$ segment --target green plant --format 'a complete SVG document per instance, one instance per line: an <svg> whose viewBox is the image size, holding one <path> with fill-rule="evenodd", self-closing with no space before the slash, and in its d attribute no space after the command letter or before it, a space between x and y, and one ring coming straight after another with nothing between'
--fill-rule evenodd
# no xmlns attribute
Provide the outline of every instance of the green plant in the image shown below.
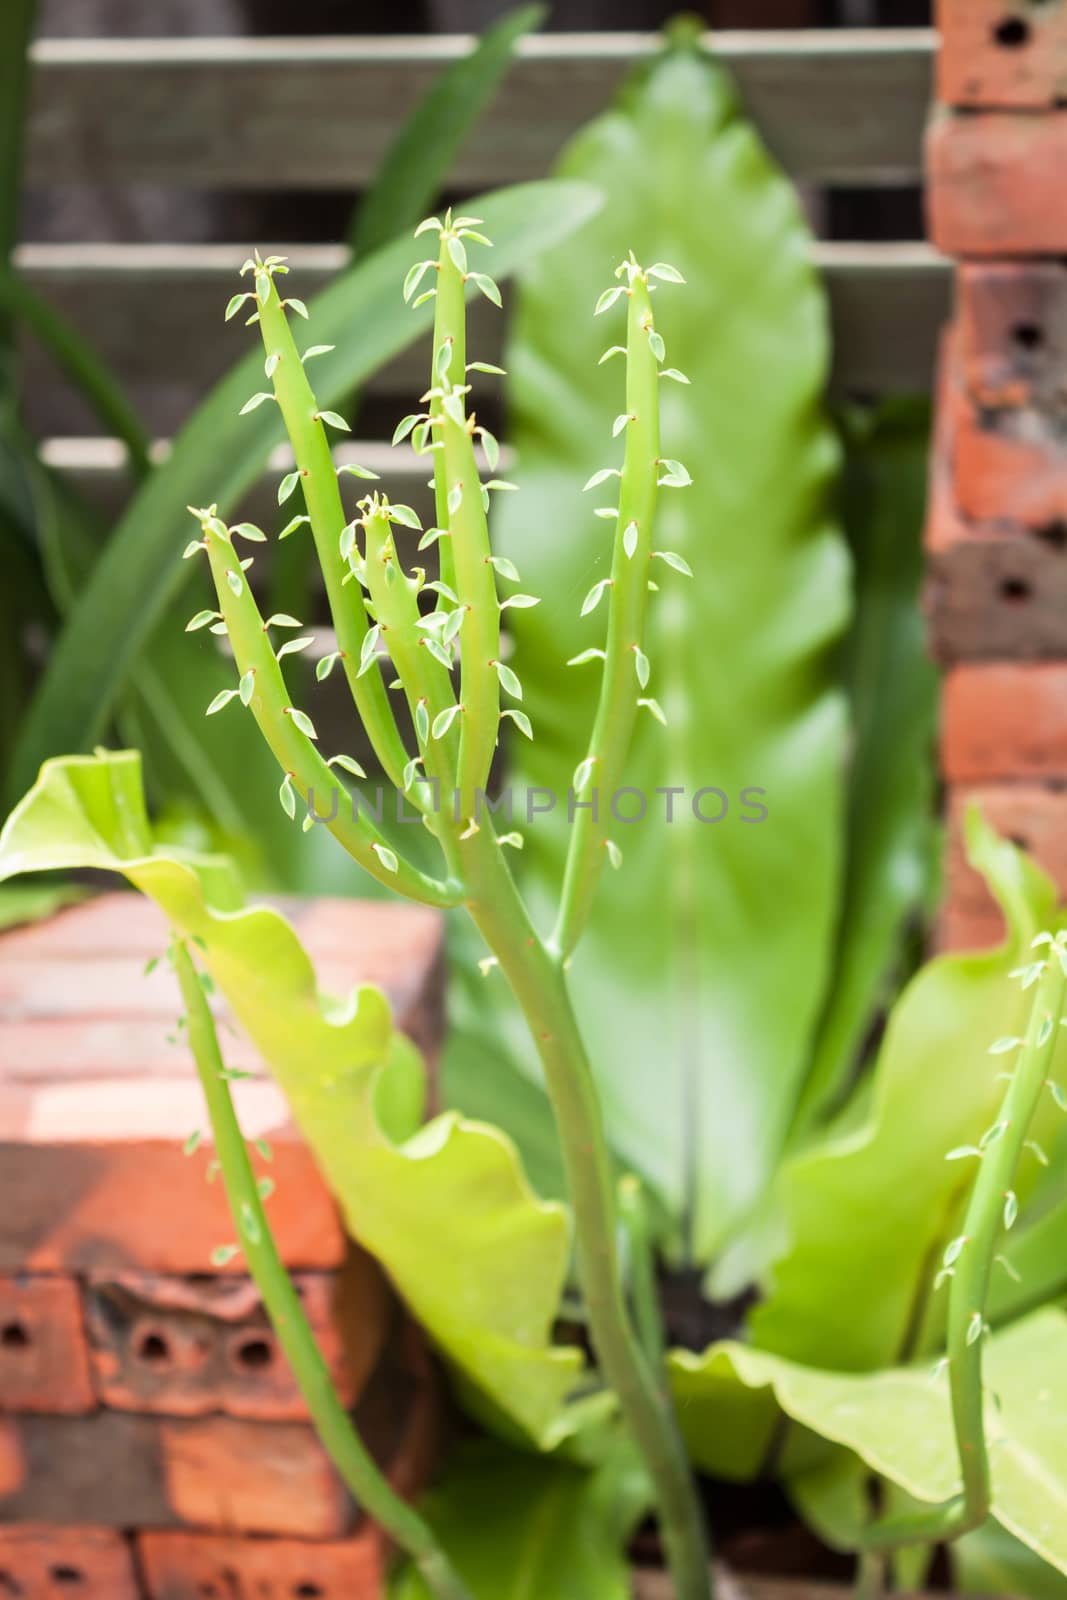
<svg viewBox="0 0 1067 1600"><path fill-rule="evenodd" d="M313 350L298 354L285 311L305 312L301 302L280 298L275 280L288 270L280 258L249 261L255 290L231 299L228 316L249 305L263 337L270 390L255 393L243 410L277 402L297 463L278 488L280 504L300 485L306 510L285 531L309 522L323 572L342 663L358 713L386 774L412 801L441 848L441 876L431 877L388 846L317 750L315 725L289 697L279 660L301 640L274 648L270 627L300 626L290 618L262 619L232 539L265 537L247 523L230 530L212 509L196 513L206 548L220 609L193 620L226 628L234 653L240 685L215 697L212 712L234 699L250 708L283 773L280 803L293 815L298 794L314 820L316 800L326 799L326 826L374 877L414 899L441 906L464 903L519 1000L537 1044L557 1120L573 1213L578 1268L597 1357L651 1475L679 1597L698 1600L709 1584L701 1518L668 1400L634 1333L619 1271L613 1184L589 1063L568 997L565 974L604 864L618 849L594 819L594 789L613 794L650 674L643 644L657 485L686 486L687 470L659 450L658 387L665 348L652 316L651 288L682 279L674 267L624 261L596 310L627 304L625 405L612 431L625 436L623 467L604 469L590 483L619 478L611 577L596 584L583 605L587 612L608 592L608 621L602 694L588 752L573 779L574 796L583 807L568 859L556 932L546 939L532 925L509 870L486 800L491 762L505 716L533 736L524 712L500 706L500 693L521 702L522 684L501 658L500 612L536 603L524 594L499 601L486 517L491 492L511 486L493 477L481 484L473 443L478 436L492 466L497 444L468 409L464 297L468 283L499 303L496 282L468 266L468 249L487 243L480 219L448 216L420 225L439 234L439 254L414 264L405 279L405 299L435 307L429 410L405 418L395 434L434 459L438 523L420 543L445 542L444 579L430 582L419 568L409 577L399 561L392 528L420 526L412 510L372 493L346 521L325 430L348 430L343 418L318 406L304 367ZM382 644L406 701L417 753L409 759L377 664ZM420 615L418 595L433 593L434 608ZM449 676L458 645L458 698ZM513 564L503 564L505 581L518 578ZM434 287L419 290L428 272Z"/></svg>

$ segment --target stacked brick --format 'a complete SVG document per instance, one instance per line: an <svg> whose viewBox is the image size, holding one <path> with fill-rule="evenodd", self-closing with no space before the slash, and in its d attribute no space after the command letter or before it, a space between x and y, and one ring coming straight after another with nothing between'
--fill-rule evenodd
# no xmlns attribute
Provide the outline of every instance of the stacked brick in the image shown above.
<svg viewBox="0 0 1067 1600"><path fill-rule="evenodd" d="M950 842L942 943L952 947L988 945L1002 927L988 894L964 860L960 827L969 801L977 800L998 829L1030 849L1067 895L1067 208L1063 200L1067 157L1067 0L937 0L941 36L937 97L928 143L929 218L933 243L957 261L956 313L942 350L938 419L927 534L931 636L946 670L942 724L942 765L948 791Z"/></svg>
<svg viewBox="0 0 1067 1600"><path fill-rule="evenodd" d="M251 1282L233 1265L213 1268L211 1251L234 1237L220 1183L204 1181L212 1156L209 1139L186 1156L184 1140L206 1122L196 1077L182 1044L173 1042L178 991L165 964L145 978L145 962L161 950L166 931L155 909L135 895L108 894L44 923L0 936L0 1595L95 1600L380 1600L387 1549L339 1481L316 1438ZM425 1351L372 1259L346 1241L330 1198L274 1087L244 1043L223 1032L228 1063L257 1074L233 1085L243 1129L272 1147L270 1216L326 1360L370 1447L403 1493L424 1483L437 1441L438 1395ZM401 1023L431 1054L440 1034L440 926L435 914L402 907L323 901L288 906L326 988L343 993L355 980L381 983Z"/></svg>

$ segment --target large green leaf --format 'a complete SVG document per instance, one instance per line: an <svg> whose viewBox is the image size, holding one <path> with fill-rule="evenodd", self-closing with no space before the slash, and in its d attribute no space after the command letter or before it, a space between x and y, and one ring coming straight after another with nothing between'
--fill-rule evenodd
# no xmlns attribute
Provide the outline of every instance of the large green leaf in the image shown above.
<svg viewBox="0 0 1067 1600"><path fill-rule="evenodd" d="M930 1301L930 1263L950 1232L973 1177L965 1163L944 1161L950 1148L976 1142L994 1118L1003 1094L998 1058L988 1053L994 1039L1021 1030L1029 1002L1009 976L1034 935L1056 919L1055 895L1051 885L1014 846L998 838L973 813L967 824L971 857L1005 910L1011 932L1003 948L976 955L951 955L932 961L915 978L892 1011L877 1068L870 1114L860 1127L834 1133L788 1165L781 1180L789 1247L775 1266L772 1292L751 1318L752 1337L758 1345L800 1361L848 1371L878 1369L909 1358L937 1341L940 1301ZM1051 1149L1059 1115L1050 1097L1035 1136ZM1020 1175L1020 1196L1028 1194L1040 1169L1031 1161ZM847 1316L840 1299L847 1286Z"/></svg>
<svg viewBox="0 0 1067 1600"><path fill-rule="evenodd" d="M616 1450L610 1460L592 1472L561 1461L521 1457L496 1445L478 1444L467 1447L449 1467L443 1486L428 1496L422 1508L476 1600L614 1600L629 1600L631 1587L623 1546L637 1519L649 1506L648 1480L625 1448ZM412 1569L400 1573L390 1590L390 1600L430 1600L428 1588Z"/></svg>
<svg viewBox="0 0 1067 1600"><path fill-rule="evenodd" d="M661 491L656 548L680 551L697 574L693 583L658 561L649 648L652 693L667 711L669 730L644 716L625 780L649 797L648 820L615 830L625 858L620 872L609 873L571 973L616 1151L666 1199L680 1252L707 1263L759 1199L782 1149L828 977L838 893L845 724L843 700L831 681L832 646L847 613L847 556L827 507L839 453L820 406L828 348L824 295L807 259L808 236L793 192L741 115L726 72L690 48L659 58L613 110L583 131L561 159L560 174L594 182L609 198L603 213L560 248L543 254L524 277L508 358L520 494L501 498L493 531L541 606L508 612L536 741L513 750L512 787L541 786L561 796L556 816L528 827L520 875L543 922L551 919L568 834L565 796L592 726L598 667L566 668L567 657L601 641L603 619L578 617L583 594L608 571L610 535L581 487L594 470L619 459L610 424L620 407L620 365L597 358L619 336L614 313L593 320L593 303L630 247L648 264L663 258L686 275L687 287L665 286L655 302L669 362L686 369L692 384L662 383L664 453L689 465L696 487ZM697 823L686 801L668 826L659 787L726 790L731 812L719 826ZM767 821L743 821L742 789L766 790Z"/></svg>
<svg viewBox="0 0 1067 1600"><path fill-rule="evenodd" d="M560 1437L568 1426L561 1409L581 1367L580 1352L549 1345L568 1256L568 1223L562 1207L535 1199L509 1142L496 1130L447 1113L423 1127L382 1129L377 1110L393 1082L420 1069L411 1046L393 1031L387 1004L378 990L363 988L341 1003L318 995L311 963L288 923L272 908L243 909L236 876L227 862L152 847L136 753L103 754L47 762L36 785L12 813L0 837L0 881L29 870L92 868L119 872L158 903L174 927L202 942L203 959L232 1011L273 1071L355 1237L376 1255L455 1368L492 1408L544 1445Z"/></svg>
<svg viewBox="0 0 1067 1600"><path fill-rule="evenodd" d="M59 751L87 748L100 736L123 683L183 577L180 555L188 534L187 504L217 502L223 515L261 474L272 448L283 440L282 422L275 406L262 406L246 417L237 415L252 391L261 386L262 355L251 349L184 426L165 465L150 476L117 525L56 645L19 741L10 782L15 796L30 784L42 759ZM312 303L313 342L336 343L336 350L316 360L316 393L325 406L337 400L431 326L432 303L414 312L404 305L400 290L406 271L421 252L419 244L407 238L386 246L343 274ZM600 199L588 185L549 182L522 185L472 201L495 242L494 267L506 274L570 232L596 210Z"/></svg>
<svg viewBox="0 0 1067 1600"><path fill-rule="evenodd" d="M831 986L794 1131L794 1137L846 1087L867 1031L899 961L906 919L928 900L936 849L933 754L938 678L927 650L918 596L924 568L922 536L927 478L929 407L923 402L897 401L844 418L845 462L843 514L853 556L856 607L843 652L842 669L853 715L846 832L846 869Z"/></svg>
<svg viewBox="0 0 1067 1600"><path fill-rule="evenodd" d="M1038 1558L1034 1553L991 1520L981 1529L957 1542L950 1551L954 1580L953 1587L960 1593L985 1596L998 1595L1025 1596L1032 1600L1067 1600L1067 1581L1062 1574Z"/></svg>
<svg viewBox="0 0 1067 1600"><path fill-rule="evenodd" d="M760 1393L803 1427L856 1453L871 1470L892 1481L917 1500L937 1503L960 1492L958 1458L944 1374L932 1381L929 1368L909 1367L858 1374L809 1368L741 1345L718 1345L699 1356L681 1352L672 1355L672 1375L683 1427L695 1459L701 1461L703 1432L709 1420L700 1403L707 1383L716 1389L735 1381ZM1067 1572L1067 1315L1051 1307L994 1336L988 1343L986 1427L992 1446L993 1513L999 1523L1061 1572Z"/></svg>

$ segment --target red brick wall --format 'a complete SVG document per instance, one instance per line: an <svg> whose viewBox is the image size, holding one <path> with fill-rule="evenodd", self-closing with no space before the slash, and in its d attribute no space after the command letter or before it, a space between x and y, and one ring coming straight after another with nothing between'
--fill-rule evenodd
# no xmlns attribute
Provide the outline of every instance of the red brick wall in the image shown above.
<svg viewBox="0 0 1067 1600"><path fill-rule="evenodd" d="M1067 211L1062 198L1067 145L1067 0L939 0L939 97L928 139L929 222L933 242L957 261L955 319L942 351L938 422L927 533L931 635L946 672L941 726L950 833L943 942L956 946L987 944L997 937L1001 925L987 894L964 860L959 827L968 801L976 798L996 825L1030 849L1067 890L1067 693L1067 264Z"/></svg>
<svg viewBox="0 0 1067 1600"><path fill-rule="evenodd" d="M238 1270L212 1267L212 1250L233 1235L220 1183L205 1181L212 1155L209 1142L187 1157L183 1142L205 1119L196 1075L183 1047L167 1043L179 1005L173 977L164 966L145 978L144 964L166 941L155 909L135 895L114 893L0 940L0 1591L48 1599L76 1592L90 1600L202 1600L206 1594L311 1595L331 1600L380 1600L387 1550L338 1478L317 1440L251 1281ZM246 1045L227 1037L228 1060L258 1074L234 1085L244 1132L270 1136L271 1220L321 1348L368 1445L402 1491L413 1494L428 1476L438 1431L438 1388L424 1349L372 1259L345 1240L332 1202L275 1089ZM325 986L339 992L368 978L384 985L403 1024L431 1054L441 1034L440 924L436 915L406 908L326 901L290 907Z"/></svg>

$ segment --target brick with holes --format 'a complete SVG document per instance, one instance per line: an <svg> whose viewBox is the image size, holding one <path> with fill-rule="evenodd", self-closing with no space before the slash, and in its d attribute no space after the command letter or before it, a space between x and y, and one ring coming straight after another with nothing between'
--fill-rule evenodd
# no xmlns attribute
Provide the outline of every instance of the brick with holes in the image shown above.
<svg viewBox="0 0 1067 1600"><path fill-rule="evenodd" d="M94 1409L96 1400L90 1374L87 1344L78 1285L72 1279L0 1275L0 1404L5 1410L78 1414Z"/></svg>
<svg viewBox="0 0 1067 1600"><path fill-rule="evenodd" d="M312 1541L290 1539L259 1539L174 1532L144 1532L136 1538L139 1560L152 1600L203 1600L207 1596L262 1600L380 1600L385 1591L386 1556L381 1536L369 1526L346 1540Z"/></svg>
<svg viewBox="0 0 1067 1600"><path fill-rule="evenodd" d="M938 97L949 105L972 108L1000 107L1048 110L1067 99L1067 3L1056 0L937 0L936 15L940 33L937 81Z"/></svg>
<svg viewBox="0 0 1067 1600"><path fill-rule="evenodd" d="M85 1288L86 1323L95 1384L102 1402L117 1409L198 1416L218 1410L234 1416L282 1420L306 1417L306 1407L274 1336L254 1283L247 1279L221 1275L183 1278L130 1272L92 1275ZM317 1340L345 1403L354 1404L374 1370L392 1326L391 1298L381 1271L370 1257L354 1247L340 1274L302 1273L293 1278Z"/></svg>
<svg viewBox="0 0 1067 1600"><path fill-rule="evenodd" d="M122 1535L110 1529L87 1526L60 1527L33 1524L11 1527L0 1526L0 1595L35 1600L139 1600L141 1593L134 1567L131 1547Z"/></svg>
<svg viewBox="0 0 1067 1600"><path fill-rule="evenodd" d="M943 341L939 370L939 394L926 526L927 576L923 598L931 646L938 659L947 663L977 659L1062 657L1067 654L1067 528L1055 522L1031 528L1008 517L987 522L967 517L957 498L958 438L970 405L965 389L958 330Z"/></svg>

